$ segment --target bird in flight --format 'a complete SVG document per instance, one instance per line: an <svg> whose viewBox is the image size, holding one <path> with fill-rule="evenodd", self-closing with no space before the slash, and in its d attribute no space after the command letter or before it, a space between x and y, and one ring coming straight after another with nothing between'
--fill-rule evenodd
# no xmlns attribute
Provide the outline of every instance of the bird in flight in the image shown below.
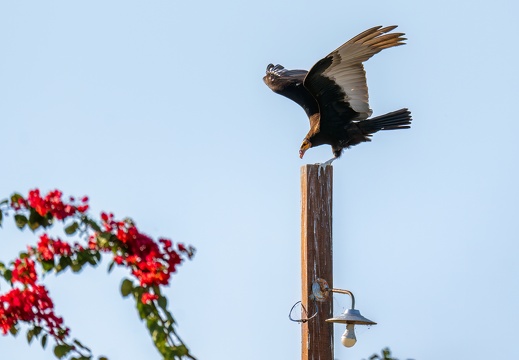
<svg viewBox="0 0 519 360"><path fill-rule="evenodd" d="M367 30L354 37L319 61L309 70L288 70L280 65L268 64L263 81L273 91L294 101L304 109L310 121L310 129L303 141L299 151L300 159L309 148L325 144L331 145L334 157L322 165L328 165L341 156L343 150L363 142L371 141L370 136L380 130L408 129L412 120L410 111L406 108L371 118L372 111L369 105L368 88L363 63L383 49L403 45L405 39L403 33L390 32L398 26L378 26Z"/></svg>

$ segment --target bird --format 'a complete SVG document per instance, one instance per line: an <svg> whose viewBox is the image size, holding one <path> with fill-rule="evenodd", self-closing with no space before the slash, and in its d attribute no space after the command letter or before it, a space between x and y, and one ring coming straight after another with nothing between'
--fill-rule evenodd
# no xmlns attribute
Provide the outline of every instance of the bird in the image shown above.
<svg viewBox="0 0 519 360"><path fill-rule="evenodd" d="M333 157L321 165L328 165L341 156L343 150L358 144L371 141L371 135L381 130L409 129L412 120L411 112L406 108L371 118L372 110L369 105L368 87L363 63L383 49L404 45L404 33L392 32L398 26L376 26L365 31L352 38L318 62L309 70L289 70L280 65L269 64L266 69L266 74L263 78L264 83L273 91L294 101L302 107L309 119L310 129L300 146L299 157L302 159L306 151L310 148L326 144L331 145Z"/></svg>

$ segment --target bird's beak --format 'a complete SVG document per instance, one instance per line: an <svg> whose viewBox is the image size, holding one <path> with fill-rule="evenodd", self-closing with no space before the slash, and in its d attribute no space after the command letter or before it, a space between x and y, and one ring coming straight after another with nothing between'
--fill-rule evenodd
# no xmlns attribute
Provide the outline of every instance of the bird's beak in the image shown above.
<svg viewBox="0 0 519 360"><path fill-rule="evenodd" d="M305 141L301 146L299 153L300 159L302 159L307 149L309 149L312 145L309 141Z"/></svg>

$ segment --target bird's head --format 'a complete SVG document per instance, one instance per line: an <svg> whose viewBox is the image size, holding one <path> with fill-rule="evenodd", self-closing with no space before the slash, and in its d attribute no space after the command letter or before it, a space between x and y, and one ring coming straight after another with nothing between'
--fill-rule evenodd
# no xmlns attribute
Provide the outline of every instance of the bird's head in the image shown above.
<svg viewBox="0 0 519 360"><path fill-rule="evenodd" d="M290 78L285 78L285 75L291 73L282 66L278 64L278 65L269 64L266 70L266 74L263 78L264 83L272 90L277 93L282 92L285 87L290 83Z"/></svg>
<svg viewBox="0 0 519 360"><path fill-rule="evenodd" d="M268 64L266 71L266 75L263 78L264 83L269 87L272 89L275 87L274 83L275 83L279 76L279 75L280 74L276 73L277 67L272 64Z"/></svg>
<svg viewBox="0 0 519 360"><path fill-rule="evenodd" d="M299 151L299 155L301 159L302 159L306 151L307 150L312 147L312 143L310 142L308 138L305 138L302 143Z"/></svg>

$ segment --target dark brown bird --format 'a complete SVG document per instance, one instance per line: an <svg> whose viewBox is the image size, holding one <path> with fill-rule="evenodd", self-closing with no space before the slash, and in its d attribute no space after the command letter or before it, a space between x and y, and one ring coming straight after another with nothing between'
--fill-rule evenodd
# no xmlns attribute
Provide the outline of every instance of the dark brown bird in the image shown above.
<svg viewBox="0 0 519 360"><path fill-rule="evenodd" d="M263 79L265 83L271 90L296 102L305 110L310 122L310 130L304 139L299 151L300 159L309 148L325 144L331 145L334 157L324 164L330 164L342 154L343 149L371 140L371 135L380 130L408 129L412 120L410 112L406 108L369 119L372 113L369 104L368 90L364 68L362 63L383 49L403 45L405 39L403 33L389 33L398 26L381 27L377 26L359 34L319 61L309 70L288 70L280 65L269 64Z"/></svg>

